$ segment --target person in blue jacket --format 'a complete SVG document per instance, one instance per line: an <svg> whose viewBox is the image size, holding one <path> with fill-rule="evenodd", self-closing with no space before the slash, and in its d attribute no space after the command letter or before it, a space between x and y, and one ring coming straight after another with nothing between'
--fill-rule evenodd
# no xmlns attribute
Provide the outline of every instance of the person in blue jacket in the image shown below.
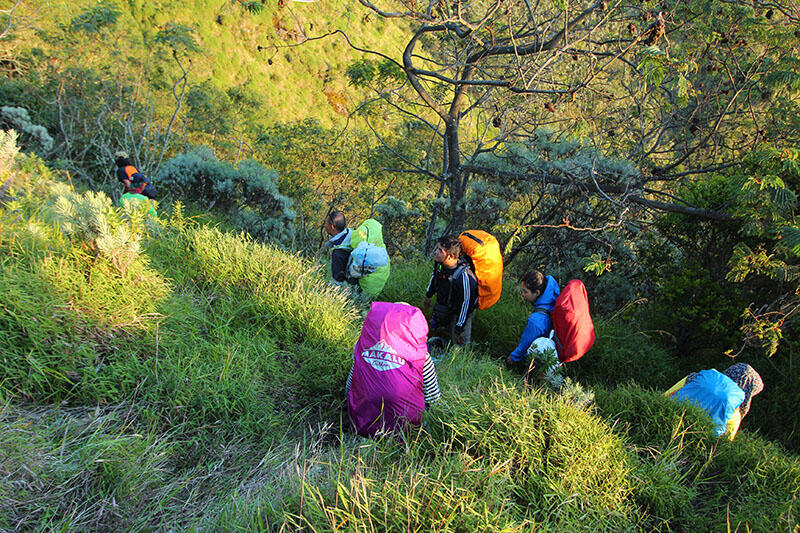
<svg viewBox="0 0 800 533"><path fill-rule="evenodd" d="M529 348L535 339L549 336L552 326L551 314L556 300L560 293L560 289L556 280L551 275L545 276L537 270L531 270L521 277L521 293L523 300L533 305L533 311L529 317L519 344L510 354L507 359L509 366L525 361Z"/></svg>

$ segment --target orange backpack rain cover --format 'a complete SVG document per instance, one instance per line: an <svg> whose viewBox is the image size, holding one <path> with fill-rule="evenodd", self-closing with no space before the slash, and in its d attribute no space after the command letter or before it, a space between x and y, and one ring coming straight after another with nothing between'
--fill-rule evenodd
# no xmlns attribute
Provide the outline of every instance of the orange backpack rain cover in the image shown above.
<svg viewBox="0 0 800 533"><path fill-rule="evenodd" d="M462 246L462 251L465 255L469 256L473 263L478 284L478 309L487 309L493 305L499 300L502 290L503 261L498 241L493 235L481 230L468 230L460 234L459 238Z"/></svg>

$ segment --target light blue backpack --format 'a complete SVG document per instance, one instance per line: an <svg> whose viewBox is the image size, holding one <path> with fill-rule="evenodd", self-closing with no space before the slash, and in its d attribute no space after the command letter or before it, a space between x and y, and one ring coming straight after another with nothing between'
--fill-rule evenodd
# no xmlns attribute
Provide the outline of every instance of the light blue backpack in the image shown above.
<svg viewBox="0 0 800 533"><path fill-rule="evenodd" d="M725 433L727 422L744 400L746 394L731 378L713 369L700 371L696 377L681 388L673 397L676 401L684 401L696 404L708 413L714 421L717 435L721 436Z"/></svg>

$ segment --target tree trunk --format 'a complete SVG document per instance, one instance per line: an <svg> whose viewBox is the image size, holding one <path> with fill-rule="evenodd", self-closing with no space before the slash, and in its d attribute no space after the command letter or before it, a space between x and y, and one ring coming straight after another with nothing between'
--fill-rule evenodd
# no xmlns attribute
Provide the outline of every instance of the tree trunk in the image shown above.
<svg viewBox="0 0 800 533"><path fill-rule="evenodd" d="M446 153L444 164L444 178L449 188L451 211L451 219L449 227L451 233L459 233L464 230L466 221L466 181L460 165L458 128L459 124L458 118L452 118L446 122L444 141Z"/></svg>

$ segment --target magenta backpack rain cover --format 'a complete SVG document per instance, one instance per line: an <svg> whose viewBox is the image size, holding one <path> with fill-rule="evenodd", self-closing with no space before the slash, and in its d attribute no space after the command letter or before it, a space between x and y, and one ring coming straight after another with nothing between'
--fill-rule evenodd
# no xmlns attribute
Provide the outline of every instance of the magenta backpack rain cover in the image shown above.
<svg viewBox="0 0 800 533"><path fill-rule="evenodd" d="M408 423L419 424L425 406L422 378L427 346L428 324L420 308L401 303L373 302L364 323L361 334L354 351L353 375L348 401L348 410L351 422L359 434L367 436L372 435L380 429L395 430Z"/></svg>

